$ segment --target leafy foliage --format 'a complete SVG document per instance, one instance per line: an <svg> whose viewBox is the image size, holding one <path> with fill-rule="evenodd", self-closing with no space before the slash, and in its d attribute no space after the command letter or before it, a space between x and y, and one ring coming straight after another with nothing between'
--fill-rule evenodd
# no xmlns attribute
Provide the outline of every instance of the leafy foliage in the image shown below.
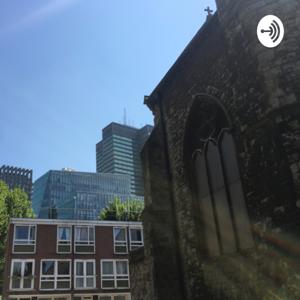
<svg viewBox="0 0 300 300"><path fill-rule="evenodd" d="M31 203L26 193L20 189L16 188L11 190L8 187L4 182L0 180L0 277L2 273L4 265L4 257L6 240L10 218L33 218L34 214L31 207Z"/></svg>
<svg viewBox="0 0 300 300"><path fill-rule="evenodd" d="M118 198L116 197L113 201L108 204L106 208L105 208L100 212L99 219L101 220L132 221L141 221L142 217L142 213L144 209L144 205L143 201L131 199L123 202Z"/></svg>
<svg viewBox="0 0 300 300"><path fill-rule="evenodd" d="M31 203L26 193L18 188L13 189L9 190L8 186L2 181L0 181L0 243L4 242L6 238L8 227L9 222L10 218L31 218L35 216L31 207Z"/></svg>

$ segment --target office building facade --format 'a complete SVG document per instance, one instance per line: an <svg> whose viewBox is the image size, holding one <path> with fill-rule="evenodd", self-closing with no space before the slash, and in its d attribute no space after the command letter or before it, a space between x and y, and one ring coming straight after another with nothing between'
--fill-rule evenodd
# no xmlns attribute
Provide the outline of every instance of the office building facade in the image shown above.
<svg viewBox="0 0 300 300"><path fill-rule="evenodd" d="M149 136L153 128L151 125L146 125L140 129L129 126L116 123L111 123L102 130L102 139L96 146L96 156L97 172L102 173L125 174L129 174L131 177L131 191L132 195L140 196L140 197L144 196L143 178L140 154L142 147Z"/></svg>
<svg viewBox="0 0 300 300"><path fill-rule="evenodd" d="M131 198L130 191L130 175L109 174L68 171L64 170L58 171L51 170L35 181L34 185L32 202L34 210L38 218L63 219L97 220L100 212L108 203L117 197L124 201Z"/></svg>
<svg viewBox="0 0 300 300"><path fill-rule="evenodd" d="M23 190L27 194L29 199L31 200L32 188L32 170L10 166L3 165L0 169L0 180L4 181L9 187L11 189L18 187L19 188Z"/></svg>
<svg viewBox="0 0 300 300"><path fill-rule="evenodd" d="M129 252L143 246L143 230L141 222L82 221L31 219L12 219L9 228L5 258L3 300L130 300L130 279L128 258Z"/></svg>

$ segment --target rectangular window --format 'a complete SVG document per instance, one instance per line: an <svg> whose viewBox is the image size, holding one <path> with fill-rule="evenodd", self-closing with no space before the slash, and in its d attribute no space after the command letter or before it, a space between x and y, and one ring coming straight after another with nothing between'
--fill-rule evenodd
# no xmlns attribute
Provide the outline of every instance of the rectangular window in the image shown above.
<svg viewBox="0 0 300 300"><path fill-rule="evenodd" d="M117 254L126 254L128 253L127 240L127 232L126 227L115 227L113 228L114 242L114 253Z"/></svg>
<svg viewBox="0 0 300 300"><path fill-rule="evenodd" d="M34 260L12 260L11 265L10 289L15 290L20 289L24 290L25 289L33 289L34 281Z"/></svg>
<svg viewBox="0 0 300 300"><path fill-rule="evenodd" d="M76 226L75 229L75 253L94 253L95 251L95 227L87 226Z"/></svg>
<svg viewBox="0 0 300 300"><path fill-rule="evenodd" d="M125 295L117 295L113 297L113 300L128 300L128 297Z"/></svg>
<svg viewBox="0 0 300 300"><path fill-rule="evenodd" d="M74 285L76 289L92 289L96 288L95 267L95 260L75 260L75 264L74 271L75 275L74 276Z"/></svg>
<svg viewBox="0 0 300 300"><path fill-rule="evenodd" d="M99 296L99 300L128 300L130 299L129 295L125 294L119 294L115 295L114 294L110 295L101 295Z"/></svg>
<svg viewBox="0 0 300 300"><path fill-rule="evenodd" d="M74 300L93 300L94 299L93 295L89 295L91 296L77 296L72 299ZM97 295L96 297L98 298Z"/></svg>
<svg viewBox="0 0 300 300"><path fill-rule="evenodd" d="M40 287L41 290L54 290L52 289L62 290L71 289L71 260L41 260Z"/></svg>
<svg viewBox="0 0 300 300"><path fill-rule="evenodd" d="M29 296L30 297L20 296L11 296L7 298L10 300L31 300L33 299Z"/></svg>
<svg viewBox="0 0 300 300"><path fill-rule="evenodd" d="M34 253L35 251L36 239L36 226L34 225L15 225L14 230L13 252L14 253Z"/></svg>
<svg viewBox="0 0 300 300"><path fill-rule="evenodd" d="M143 238L143 229L140 227L133 227L129 229L130 246L130 250L134 250L138 248L143 246L144 245Z"/></svg>
<svg viewBox="0 0 300 300"><path fill-rule="evenodd" d="M71 253L72 232L72 228L69 226L58 226L57 229L57 253Z"/></svg>
<svg viewBox="0 0 300 300"><path fill-rule="evenodd" d="M101 287L104 289L109 289L113 288L120 289L128 289L129 287L129 271L128 260L101 260Z"/></svg>
<svg viewBox="0 0 300 300"><path fill-rule="evenodd" d="M62 296L64 295L60 296L56 296L46 295L45 296L41 296L36 299L41 300L70 300L70 296L68 295Z"/></svg>

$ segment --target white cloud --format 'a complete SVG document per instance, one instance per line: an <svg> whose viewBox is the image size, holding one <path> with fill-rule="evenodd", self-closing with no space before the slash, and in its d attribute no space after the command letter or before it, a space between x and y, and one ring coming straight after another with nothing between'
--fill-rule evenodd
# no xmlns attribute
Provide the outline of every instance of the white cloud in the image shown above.
<svg viewBox="0 0 300 300"><path fill-rule="evenodd" d="M32 26L38 23L43 21L48 18L52 15L61 12L69 7L74 4L78 0L51 0L45 5L35 10L17 21L0 30L0 35L6 34L13 31L23 29L27 27Z"/></svg>

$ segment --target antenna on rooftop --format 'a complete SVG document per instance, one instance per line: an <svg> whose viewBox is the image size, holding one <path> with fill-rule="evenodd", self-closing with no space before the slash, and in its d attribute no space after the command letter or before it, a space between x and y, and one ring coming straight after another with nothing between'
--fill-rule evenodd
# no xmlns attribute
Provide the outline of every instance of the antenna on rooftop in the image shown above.
<svg viewBox="0 0 300 300"><path fill-rule="evenodd" d="M127 119L126 108L124 108L123 122L124 125L127 125Z"/></svg>

